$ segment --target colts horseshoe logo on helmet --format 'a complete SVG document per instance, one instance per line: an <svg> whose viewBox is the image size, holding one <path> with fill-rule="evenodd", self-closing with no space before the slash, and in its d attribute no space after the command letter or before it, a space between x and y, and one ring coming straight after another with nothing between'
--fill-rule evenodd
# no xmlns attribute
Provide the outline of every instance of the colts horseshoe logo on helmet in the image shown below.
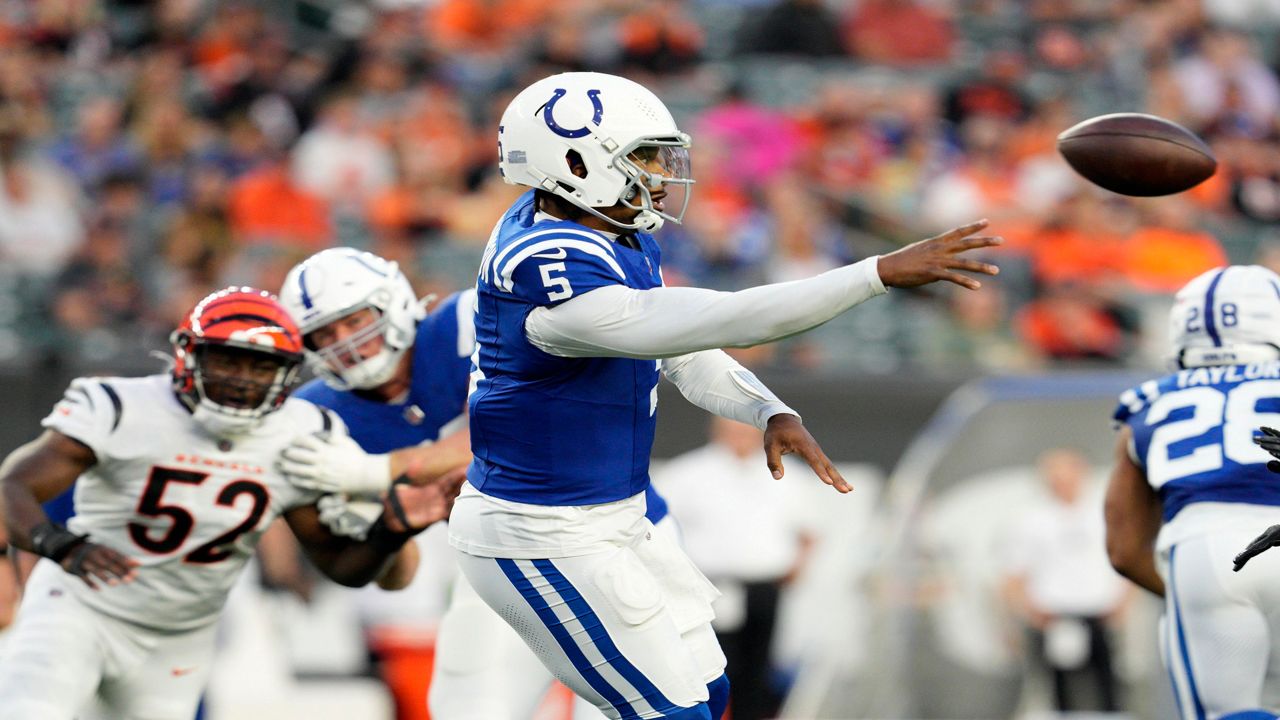
<svg viewBox="0 0 1280 720"><path fill-rule="evenodd" d="M590 134L591 128L586 126L576 129L567 129L558 124L554 118L553 113L555 104L568 93L564 88L557 88L550 99L541 108L544 120L550 130L563 137L573 139L584 137ZM603 106L599 98L600 90L596 89L590 89L585 93L592 104L593 110L592 125L599 125L603 118Z"/></svg>

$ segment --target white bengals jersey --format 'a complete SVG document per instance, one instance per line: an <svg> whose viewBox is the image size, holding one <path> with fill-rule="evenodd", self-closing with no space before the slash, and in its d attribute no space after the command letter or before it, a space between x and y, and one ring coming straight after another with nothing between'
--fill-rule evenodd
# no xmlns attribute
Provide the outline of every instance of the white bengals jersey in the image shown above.
<svg viewBox="0 0 1280 720"><path fill-rule="evenodd" d="M169 374L134 378L81 378L74 381L42 425L83 443L95 453L97 463L79 478L74 491L75 515L68 523L71 529L137 560L140 564L134 582L92 590L82 582L67 583L86 605L113 617L149 627L168 630L187 630L215 621L229 591L268 525L287 510L314 503L319 494L294 487L274 468L278 454L295 436L327 430L346 432L338 417L306 401L290 398L250 433L222 442L203 431L173 392Z"/></svg>

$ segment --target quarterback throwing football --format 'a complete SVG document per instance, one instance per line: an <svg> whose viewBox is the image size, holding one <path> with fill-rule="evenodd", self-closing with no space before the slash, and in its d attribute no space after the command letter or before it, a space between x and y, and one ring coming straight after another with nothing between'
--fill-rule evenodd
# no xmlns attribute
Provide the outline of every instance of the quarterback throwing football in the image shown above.
<svg viewBox="0 0 1280 720"><path fill-rule="evenodd" d="M728 293L663 286L660 249L651 234L665 222L680 222L688 199L690 140L655 94L624 78L596 73L565 73L532 83L509 104L499 126L500 167L506 181L531 188L499 219L483 256L477 283L475 389L470 398L472 465L449 525L461 568L481 598L512 626L559 679L612 718L720 718L728 697L725 660L710 626L715 590L679 549L644 517L660 372L670 378L691 401L716 414L762 428L769 467L781 478L783 454L796 453L828 484L845 493L851 489L794 413L748 371L719 349L769 342L810 329L893 286L908 287L945 279L973 288L979 283L958 270L995 274L996 267L963 256L964 251L995 245L999 239L974 235L985 221L805 280Z"/></svg>

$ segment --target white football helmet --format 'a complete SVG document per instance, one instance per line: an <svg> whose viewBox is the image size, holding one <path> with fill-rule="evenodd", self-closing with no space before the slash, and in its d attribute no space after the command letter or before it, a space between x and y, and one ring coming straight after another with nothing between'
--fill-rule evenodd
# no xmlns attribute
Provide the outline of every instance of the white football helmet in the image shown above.
<svg viewBox="0 0 1280 720"><path fill-rule="evenodd" d="M296 321L303 335L308 363L316 374L337 389L372 389L392 379L400 357L414 344L418 322L425 316L425 308L432 298L419 300L398 265L371 253L340 246L319 252L292 268L286 277L280 293L280 301ZM317 348L311 340L312 333L334 321L366 308L373 309L379 317L376 321L350 337L323 348ZM384 339L383 347L372 357L361 359L357 349L379 335Z"/></svg>
<svg viewBox="0 0 1280 720"><path fill-rule="evenodd" d="M1235 265L1208 271L1192 280L1177 293L1170 315L1170 334L1173 352L1172 363L1181 368L1262 362L1280 359L1280 275L1263 267Z"/></svg>
<svg viewBox="0 0 1280 720"><path fill-rule="evenodd" d="M500 170L507 183L543 189L624 230L656 231L666 221L680 223L687 208L692 184L689 161L690 137L679 130L669 110L651 91L628 79L603 73L575 72L551 76L535 82L516 96L504 111L499 128ZM607 217L598 210L621 202L639 213L629 225ZM666 174L660 176L644 170L631 155L654 155ZM573 174L566 156L575 151L587 170L585 178ZM662 190L657 201L652 196Z"/></svg>

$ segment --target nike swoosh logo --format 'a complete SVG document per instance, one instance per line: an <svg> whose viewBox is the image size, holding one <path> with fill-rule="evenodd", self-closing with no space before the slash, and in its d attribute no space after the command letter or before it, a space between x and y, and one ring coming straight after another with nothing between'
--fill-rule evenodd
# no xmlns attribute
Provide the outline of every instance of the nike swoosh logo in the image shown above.
<svg viewBox="0 0 1280 720"><path fill-rule="evenodd" d="M187 675L193 672L199 668L193 665L193 667L179 668L173 668L170 673L175 677L179 677Z"/></svg>
<svg viewBox="0 0 1280 720"><path fill-rule="evenodd" d="M534 254L534 257L549 259L563 259L567 257L567 251L562 247L558 247L541 253Z"/></svg>

